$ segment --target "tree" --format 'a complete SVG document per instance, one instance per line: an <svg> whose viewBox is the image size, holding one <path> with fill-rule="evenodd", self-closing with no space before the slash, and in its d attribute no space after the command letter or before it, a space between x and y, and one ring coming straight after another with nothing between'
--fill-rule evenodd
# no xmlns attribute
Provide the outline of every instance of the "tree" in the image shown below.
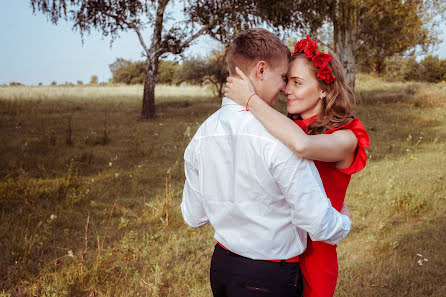
<svg viewBox="0 0 446 297"><path fill-rule="evenodd" d="M198 84L211 83L215 90L216 95L221 98L223 94L223 87L229 74L226 61L226 49L214 50L207 58L192 58L184 61L178 72L179 79L194 84Z"/></svg>
<svg viewBox="0 0 446 297"><path fill-rule="evenodd" d="M90 80L90 84L93 85L97 85L98 83L98 76L96 75L92 75Z"/></svg>
<svg viewBox="0 0 446 297"><path fill-rule="evenodd" d="M436 41L432 23L433 17L437 14L444 13L446 5L434 0L384 0L380 1L368 0L363 1L355 0L308 0L304 1L286 0L276 1L272 4L267 0L259 0L257 4L257 12L269 25L289 30L309 31L314 35L317 31L323 29L325 23L330 25L333 38L333 44L328 44L338 55L344 67L349 83L354 86L355 80L355 68L358 64L375 58L375 66L379 68L384 58L399 53L403 53L419 45L426 47Z"/></svg>
<svg viewBox="0 0 446 297"><path fill-rule="evenodd" d="M177 61L163 60L162 58L160 61L158 70L156 78L156 83L165 84L179 84L180 80L177 75L177 72L179 68L179 65Z"/></svg>
<svg viewBox="0 0 446 297"><path fill-rule="evenodd" d="M430 55L426 57L420 62L421 74L422 80L429 82L434 82L434 83L442 81L444 79L446 72L446 60L441 60L436 56L434 56Z"/></svg>
<svg viewBox="0 0 446 297"><path fill-rule="evenodd" d="M88 33L93 29L99 30L105 36L111 35L112 41L121 31L133 31L137 36L143 49L143 54L145 58L145 73L144 90L141 115L142 119L149 119L155 117L155 80L160 57L169 53L174 54L181 54L196 38L205 33L219 34L219 30L225 31L224 25L227 20L234 19L236 11L232 5L233 1L205 1L183 0L184 21L167 25L165 12L170 0L123 0L119 1L105 0L30 0L34 12L39 11L48 16L51 21L56 24L61 18L74 22L73 29L80 31L81 35ZM150 41L143 33L144 27L151 31Z"/></svg>
<svg viewBox="0 0 446 297"><path fill-rule="evenodd" d="M134 62L120 58L118 58L115 62L109 65L110 69L112 73L114 83L135 84L143 84L145 80L145 62L142 61Z"/></svg>
<svg viewBox="0 0 446 297"><path fill-rule="evenodd" d="M133 62L119 57L116 61L109 65L110 71L111 69L113 79L111 80L115 83L134 84L143 84L145 80L145 62L141 61ZM167 84L177 83L178 80L176 76L176 71L179 66L177 61L169 61L160 59L158 69L156 75L156 83Z"/></svg>

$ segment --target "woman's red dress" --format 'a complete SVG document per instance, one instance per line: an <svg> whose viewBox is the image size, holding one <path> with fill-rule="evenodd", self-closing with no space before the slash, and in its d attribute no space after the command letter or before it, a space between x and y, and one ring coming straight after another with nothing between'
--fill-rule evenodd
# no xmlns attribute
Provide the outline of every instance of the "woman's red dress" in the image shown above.
<svg viewBox="0 0 446 297"><path fill-rule="evenodd" d="M332 245L321 242L313 242L308 236L307 248L304 253L300 256L300 265L304 280L304 297L324 297L333 296L336 286L338 271L336 245ZM346 191L350 181L351 175L361 170L365 167L367 158L365 151L370 145L370 141L366 131L361 122L355 118L351 122L336 128L328 130L323 134L330 134L338 130L345 129L349 129L356 135L358 142L353 163L348 168L342 169L337 169L334 162L330 162L314 161L320 175L326 193L330 200L333 207L339 211L343 205ZM303 120L294 120L306 133L308 125L317 117L316 116Z"/></svg>

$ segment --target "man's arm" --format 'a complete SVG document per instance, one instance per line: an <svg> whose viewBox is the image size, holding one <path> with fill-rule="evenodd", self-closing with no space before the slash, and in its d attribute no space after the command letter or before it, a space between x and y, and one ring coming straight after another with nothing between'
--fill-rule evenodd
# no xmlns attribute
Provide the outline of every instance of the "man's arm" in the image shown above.
<svg viewBox="0 0 446 297"><path fill-rule="evenodd" d="M184 163L186 179L183 191L183 199L181 204L181 208L182 214L184 219L187 224L193 227L200 227L206 224L208 220L205 210L203 206L202 199L199 189L199 174L196 168L189 162L185 158Z"/></svg>
<svg viewBox="0 0 446 297"><path fill-rule="evenodd" d="M294 225L308 232L312 240L317 241L323 241L330 244L335 244L344 238L349 232L351 223L349 217L341 214L332 207L330 202L326 195L318 172L313 162L309 160L299 158L283 144L278 142L275 149L272 153L272 160L273 168L272 173L276 180L291 208L291 218Z"/></svg>

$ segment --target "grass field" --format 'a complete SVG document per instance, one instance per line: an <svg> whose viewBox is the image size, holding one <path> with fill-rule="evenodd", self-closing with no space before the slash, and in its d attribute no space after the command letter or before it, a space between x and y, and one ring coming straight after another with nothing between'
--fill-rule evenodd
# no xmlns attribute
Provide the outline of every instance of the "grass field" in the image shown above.
<svg viewBox="0 0 446 297"><path fill-rule="evenodd" d="M179 208L184 180L182 157L185 147L203 120L219 108L220 103L209 90L193 87L174 87L158 86L157 91L157 119L150 121L138 121L142 87L0 87L0 290L0 296L211 296L208 278L210 257L214 243L211 226L195 229L185 226ZM357 107L357 114L369 132L372 144L368 152L368 167L353 177L346 200L352 212L352 232L338 247L340 269L337 296L446 296L446 149L446 84L389 83L370 76L359 75L357 88L363 100ZM278 108L284 110L284 103L280 102Z"/></svg>

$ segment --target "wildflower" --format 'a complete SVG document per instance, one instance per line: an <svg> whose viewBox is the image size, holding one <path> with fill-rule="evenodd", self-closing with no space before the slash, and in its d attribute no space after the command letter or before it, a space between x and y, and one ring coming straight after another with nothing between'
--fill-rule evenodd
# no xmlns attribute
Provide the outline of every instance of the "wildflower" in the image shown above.
<svg viewBox="0 0 446 297"><path fill-rule="evenodd" d="M51 214L50 219L50 221L52 221L57 218L57 216L53 214Z"/></svg>
<svg viewBox="0 0 446 297"><path fill-rule="evenodd" d="M67 252L68 256L73 258L74 256L73 252L71 251L73 250L70 250Z"/></svg>

